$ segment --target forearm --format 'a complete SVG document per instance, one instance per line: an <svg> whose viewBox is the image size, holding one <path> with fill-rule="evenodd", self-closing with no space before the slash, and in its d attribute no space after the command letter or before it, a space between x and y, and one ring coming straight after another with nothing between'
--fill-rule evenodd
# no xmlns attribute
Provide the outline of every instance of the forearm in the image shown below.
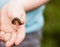
<svg viewBox="0 0 60 47"><path fill-rule="evenodd" d="M50 0L13 0L11 1L16 1L16 4L19 4L21 6L22 5L24 7L25 11L29 11L35 9L48 2Z"/></svg>
<svg viewBox="0 0 60 47"><path fill-rule="evenodd" d="M21 5L21 3L22 3L26 11L29 11L35 9L44 4L48 2L50 0L19 0Z"/></svg>

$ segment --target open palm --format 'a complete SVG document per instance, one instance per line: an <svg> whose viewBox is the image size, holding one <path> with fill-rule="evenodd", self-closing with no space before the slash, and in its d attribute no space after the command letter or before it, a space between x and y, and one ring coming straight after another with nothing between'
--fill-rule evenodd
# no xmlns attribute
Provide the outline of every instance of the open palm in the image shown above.
<svg viewBox="0 0 60 47"><path fill-rule="evenodd" d="M3 39L2 40L6 41L6 47L8 47L9 45L9 47L13 45L15 43L17 46L20 42L21 44L22 39L23 40L25 36L25 21L26 15L25 17L25 12L22 6L17 6L19 5L15 3L17 2L10 2L12 3L7 3L1 10L1 24L0 22L1 26L1 31L0 32L4 32L4 35L1 35ZM21 22L24 24L20 25L16 22L18 24L14 25L11 23L11 22L13 18L15 18L18 17L21 21ZM10 37L9 35L6 34L10 34ZM4 36L5 36L5 37L4 38ZM8 36L8 39L7 37Z"/></svg>

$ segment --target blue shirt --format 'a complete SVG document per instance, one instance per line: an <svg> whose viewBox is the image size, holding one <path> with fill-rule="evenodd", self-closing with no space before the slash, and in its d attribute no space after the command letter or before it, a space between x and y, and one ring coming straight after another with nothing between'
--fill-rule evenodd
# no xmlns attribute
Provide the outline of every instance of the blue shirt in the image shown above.
<svg viewBox="0 0 60 47"><path fill-rule="evenodd" d="M44 24L44 19L43 14L45 6L45 5L42 6L32 11L26 13L26 32L28 33L36 31L40 29L42 29L42 28ZM0 10L2 8L4 4L8 2L10 0L1 0L0 3Z"/></svg>

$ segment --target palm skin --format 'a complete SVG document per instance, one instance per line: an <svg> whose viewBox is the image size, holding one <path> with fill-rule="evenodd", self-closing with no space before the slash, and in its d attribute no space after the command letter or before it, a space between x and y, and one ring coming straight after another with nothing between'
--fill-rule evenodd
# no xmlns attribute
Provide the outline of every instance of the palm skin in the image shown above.
<svg viewBox="0 0 60 47"><path fill-rule="evenodd" d="M25 21L26 17L25 12L23 6L19 5L19 7L17 3L16 5L16 2L10 2L6 4L5 4L1 10L0 12L1 16L0 14L1 18L1 20L0 25L1 23L0 27L1 26L0 32L3 32L1 33L0 34L0 40L2 40L6 41L6 47L11 47L14 43L16 45L20 44L23 39L24 39L26 31L25 33L25 29ZM11 22L13 18L17 17L21 20L22 24L23 22L24 24L20 25L19 25L17 21L16 22L15 26L14 24L11 23L13 22Z"/></svg>

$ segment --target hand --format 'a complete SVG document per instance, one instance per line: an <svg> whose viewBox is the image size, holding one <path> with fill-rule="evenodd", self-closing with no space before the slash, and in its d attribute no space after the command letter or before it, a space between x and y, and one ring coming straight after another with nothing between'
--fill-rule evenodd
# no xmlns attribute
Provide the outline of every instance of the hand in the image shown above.
<svg viewBox="0 0 60 47"><path fill-rule="evenodd" d="M22 5L16 4L16 2L10 2L6 4L1 10L1 32L3 32L7 34L8 33L9 33L11 37L10 37L9 41L5 36L5 38L3 37L4 40L8 40L6 42L6 47L10 47L11 46L15 43L15 45L18 45L20 43L22 43L20 42L24 39L25 35L25 19L26 18L24 9ZM11 23L12 19L16 17L17 17L22 21L20 22L24 23L23 25L17 25L19 24L14 25ZM7 35L6 34L6 36L7 36Z"/></svg>

